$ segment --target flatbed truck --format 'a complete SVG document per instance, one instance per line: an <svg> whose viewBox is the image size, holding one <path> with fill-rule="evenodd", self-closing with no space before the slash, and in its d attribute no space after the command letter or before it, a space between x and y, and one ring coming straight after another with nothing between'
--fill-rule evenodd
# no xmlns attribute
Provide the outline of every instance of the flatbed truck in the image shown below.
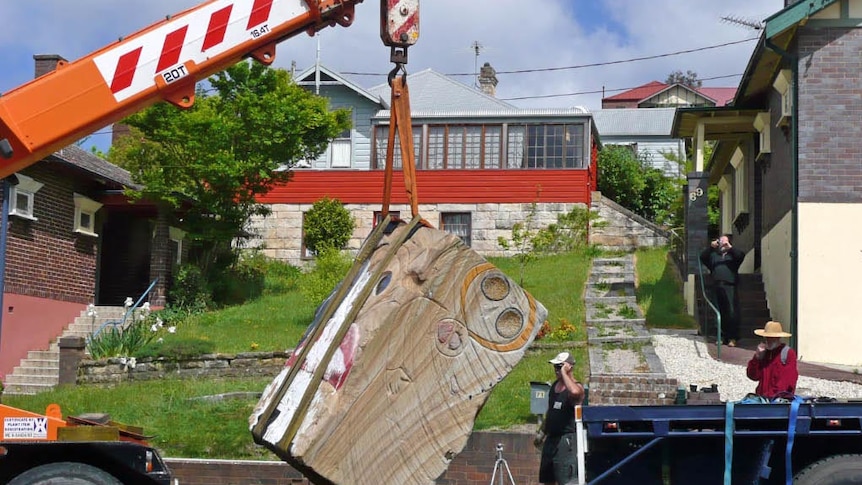
<svg viewBox="0 0 862 485"><path fill-rule="evenodd" d="M581 406L576 409L579 479L581 484L760 484L837 485L862 483L862 402L823 402L831 399L797 399L788 402L748 404L730 402L722 404L648 406Z"/></svg>

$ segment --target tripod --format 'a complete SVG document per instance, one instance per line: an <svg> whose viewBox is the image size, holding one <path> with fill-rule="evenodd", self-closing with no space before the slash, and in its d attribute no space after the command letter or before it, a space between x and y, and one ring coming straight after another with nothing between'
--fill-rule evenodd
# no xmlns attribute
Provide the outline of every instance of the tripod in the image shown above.
<svg viewBox="0 0 862 485"><path fill-rule="evenodd" d="M495 485L495 479L497 476L499 470L500 473L498 485L504 485L505 481L504 482L505 475L508 475L510 485L516 485L507 462L502 456L503 447L502 443L498 443L496 447L496 460L494 470L491 479L490 485Z"/></svg>

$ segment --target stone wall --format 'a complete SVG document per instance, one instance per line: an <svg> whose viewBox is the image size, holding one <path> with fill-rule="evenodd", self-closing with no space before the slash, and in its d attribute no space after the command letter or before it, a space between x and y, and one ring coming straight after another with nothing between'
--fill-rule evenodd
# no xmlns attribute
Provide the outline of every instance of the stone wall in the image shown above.
<svg viewBox="0 0 862 485"><path fill-rule="evenodd" d="M670 235L666 229L651 222L625 208L598 192L593 192L591 210L599 215L598 220L603 222L600 227L594 223L590 230L590 243L608 249L632 250L643 247L659 247L668 245Z"/></svg>
<svg viewBox="0 0 862 485"><path fill-rule="evenodd" d="M465 212L470 214L470 225L471 247L482 256L512 256L516 254L515 250L505 250L497 244L500 237L511 240L513 224L526 220L532 209L532 203L484 203L480 204L424 204L419 206L419 213L435 227L441 227L441 217L442 213ZM247 243L254 248L260 248L266 256L300 266L305 262L301 256L301 246L303 214L311 208L311 204L272 204L270 216L253 218L248 229L255 236ZM353 234L346 248L355 253L372 230L376 212L380 209L380 204L346 204L347 208L355 218L356 224ZM544 228L557 221L558 216L569 212L576 206L585 207L584 204L564 203L537 203L534 221L534 229ZM411 213L409 205L391 205L390 212L399 213L401 218L409 219Z"/></svg>
<svg viewBox="0 0 862 485"><path fill-rule="evenodd" d="M188 378L249 377L256 376L275 376L283 368L290 351L283 352L254 352L235 354L210 354L179 360L159 358L158 359L146 358L135 360L120 358L114 358L96 361L90 360L83 360L78 367L77 384L104 384L138 380L147 380L178 376Z"/></svg>

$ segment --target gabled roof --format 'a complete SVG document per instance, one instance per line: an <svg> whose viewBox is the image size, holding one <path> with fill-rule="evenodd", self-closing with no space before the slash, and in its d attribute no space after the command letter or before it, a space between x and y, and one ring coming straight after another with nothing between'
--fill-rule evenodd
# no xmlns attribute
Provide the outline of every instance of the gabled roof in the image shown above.
<svg viewBox="0 0 862 485"><path fill-rule="evenodd" d="M61 149L45 159L49 161L54 161L67 164L73 167L88 173L93 178L100 178L109 183L109 185L122 186L130 188L140 188L133 181L128 171L109 162L75 145L71 145Z"/></svg>
<svg viewBox="0 0 862 485"><path fill-rule="evenodd" d="M669 86L663 82L653 81L646 84L623 92L610 97L603 98L603 100L614 101L640 101L649 97L663 90Z"/></svg>
<svg viewBox="0 0 862 485"><path fill-rule="evenodd" d="M671 137L676 108L654 108L648 109L630 108L628 109L606 109L593 111L593 116L599 135L603 137L610 136L660 136Z"/></svg>
<svg viewBox="0 0 862 485"><path fill-rule="evenodd" d="M685 89L705 97L712 101L718 106L724 106L733 99L736 92L736 88L728 87L710 87L695 89L680 83L674 84L669 84L657 81L653 81L641 86L631 89L610 97L603 98L602 101L629 102L642 102L654 96L675 86L679 86Z"/></svg>
<svg viewBox="0 0 862 485"><path fill-rule="evenodd" d="M321 85L342 85L352 90L373 102L388 107L387 97L381 97L372 93L322 65L319 65ZM294 79L297 84L301 86L314 86L316 83L316 67L312 66L297 74Z"/></svg>
<svg viewBox="0 0 862 485"><path fill-rule="evenodd" d="M837 2L839 0L821 0L817 1L808 1L804 2L800 1L786 7L780 11L766 19L765 23L766 25L764 30L766 38L772 38L784 32L788 29L796 27L801 22Z"/></svg>
<svg viewBox="0 0 862 485"><path fill-rule="evenodd" d="M449 110L506 110L517 109L512 105L487 94L480 90L463 84L430 69L427 69L414 74L408 74L407 83L410 90L410 102L411 110L420 111ZM367 90L374 95L387 100L390 96L390 88L387 82L373 87Z"/></svg>

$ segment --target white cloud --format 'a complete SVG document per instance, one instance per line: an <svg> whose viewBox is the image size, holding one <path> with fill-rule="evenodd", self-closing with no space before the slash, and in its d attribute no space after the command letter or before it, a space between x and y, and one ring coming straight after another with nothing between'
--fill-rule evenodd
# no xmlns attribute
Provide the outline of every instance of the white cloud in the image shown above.
<svg viewBox="0 0 862 485"><path fill-rule="evenodd" d="M757 32L720 20L723 15L760 21L784 7L783 0L649 0L533 0L424 0L420 2L420 40L410 51L409 73L428 68L444 73L470 73L487 61L498 71L531 70L606 62L656 55L757 37ZM72 61L174 13L201 3L197 0L126 0L120 3L103 0L30 0L1 2L0 16L5 22L0 34L4 62L0 71L0 91L6 91L29 80L33 76L32 54L57 53ZM662 81L672 70L694 70L702 78L742 73L756 43L746 43L689 54L599 67L520 74L499 74L498 97L509 98L629 88L654 80ZM356 6L356 21L350 28L325 28L320 37L322 63L337 71L386 74L390 69L389 52L379 39L378 2L367 0ZM293 60L299 69L314 65L318 40L303 33L278 45L276 67L289 68ZM512 103L521 107L572 106L600 107L601 93L587 95L519 100ZM382 76L348 76L366 88L386 81ZM737 86L738 76L706 83L715 86ZM478 41L482 46L478 59L470 45ZM473 84L471 76L457 76L458 81ZM576 12L600 12L595 14L576 17Z"/></svg>

